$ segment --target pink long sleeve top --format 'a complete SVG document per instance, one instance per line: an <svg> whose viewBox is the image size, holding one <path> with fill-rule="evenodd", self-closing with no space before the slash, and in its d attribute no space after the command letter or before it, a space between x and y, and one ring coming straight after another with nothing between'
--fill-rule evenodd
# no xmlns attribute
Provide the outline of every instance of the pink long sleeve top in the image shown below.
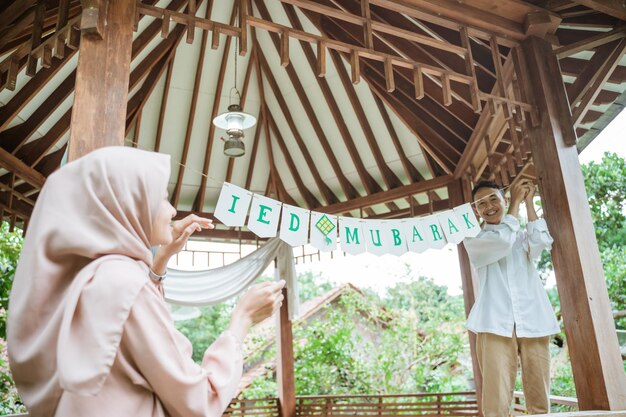
<svg viewBox="0 0 626 417"><path fill-rule="evenodd" d="M242 374L242 359L241 348L235 337L228 332L223 333L206 351L200 366L191 359L192 346L188 339L175 329L169 310L157 285L148 281L138 295L125 325L119 349L109 375L97 396L83 396L64 391L61 395L55 415L66 417L82 416L99 417L220 417L235 393Z"/></svg>

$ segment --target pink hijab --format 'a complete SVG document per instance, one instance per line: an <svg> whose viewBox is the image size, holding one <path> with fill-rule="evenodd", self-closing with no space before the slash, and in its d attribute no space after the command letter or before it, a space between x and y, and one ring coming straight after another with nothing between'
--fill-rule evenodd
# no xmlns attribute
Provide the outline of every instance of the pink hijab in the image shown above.
<svg viewBox="0 0 626 417"><path fill-rule="evenodd" d="M39 196L33 212L11 292L8 319L8 346L11 369L18 389L32 415L52 415L64 390L86 395L97 395L109 373L117 352L124 326L136 296L149 278L147 273L152 261L150 246L152 223L165 193L170 172L169 156L125 147L107 147L95 151L63 167L49 177Z"/></svg>

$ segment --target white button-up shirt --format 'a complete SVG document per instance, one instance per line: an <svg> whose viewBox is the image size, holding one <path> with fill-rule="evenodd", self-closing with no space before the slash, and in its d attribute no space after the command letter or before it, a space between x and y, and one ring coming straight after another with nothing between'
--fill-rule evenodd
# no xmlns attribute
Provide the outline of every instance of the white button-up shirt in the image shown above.
<svg viewBox="0 0 626 417"><path fill-rule="evenodd" d="M478 296L467 320L467 328L476 333L491 333L507 337L512 337L514 329L517 337L540 337L556 334L560 330L554 313L535 266L535 262L543 250L551 248L553 240L543 219L529 222L526 231L520 230L518 219L507 214L499 225L485 224L482 231L474 238L465 238L464 244L471 262L478 271L479 289Z"/></svg>

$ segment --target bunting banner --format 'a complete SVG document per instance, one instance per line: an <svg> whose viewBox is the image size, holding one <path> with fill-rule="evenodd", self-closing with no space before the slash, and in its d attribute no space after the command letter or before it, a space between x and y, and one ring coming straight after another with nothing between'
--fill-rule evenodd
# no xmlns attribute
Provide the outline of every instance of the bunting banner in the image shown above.
<svg viewBox="0 0 626 417"><path fill-rule="evenodd" d="M441 249L447 244L459 244L467 237L475 237L481 229L472 207L469 203L436 214L420 217L392 220L366 219L338 216L326 213L312 211L283 203L228 183L224 183L215 210L215 217L227 226L238 227L247 223L248 228L259 237L268 238L277 236L291 246L301 246L309 243L320 251L331 251L337 249L338 239L344 252L354 255L367 252L380 256L386 254L399 256L409 251L421 253L428 249Z"/></svg>

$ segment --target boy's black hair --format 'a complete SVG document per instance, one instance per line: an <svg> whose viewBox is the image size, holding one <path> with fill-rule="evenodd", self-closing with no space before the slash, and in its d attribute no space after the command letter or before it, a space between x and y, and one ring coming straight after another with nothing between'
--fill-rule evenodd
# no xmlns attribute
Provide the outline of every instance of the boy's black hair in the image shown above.
<svg viewBox="0 0 626 417"><path fill-rule="evenodd" d="M496 189L500 194L504 196L499 185L492 181L484 180L479 182L479 183L475 185L472 191L472 200L474 200L476 195L477 191L483 188L485 188Z"/></svg>

